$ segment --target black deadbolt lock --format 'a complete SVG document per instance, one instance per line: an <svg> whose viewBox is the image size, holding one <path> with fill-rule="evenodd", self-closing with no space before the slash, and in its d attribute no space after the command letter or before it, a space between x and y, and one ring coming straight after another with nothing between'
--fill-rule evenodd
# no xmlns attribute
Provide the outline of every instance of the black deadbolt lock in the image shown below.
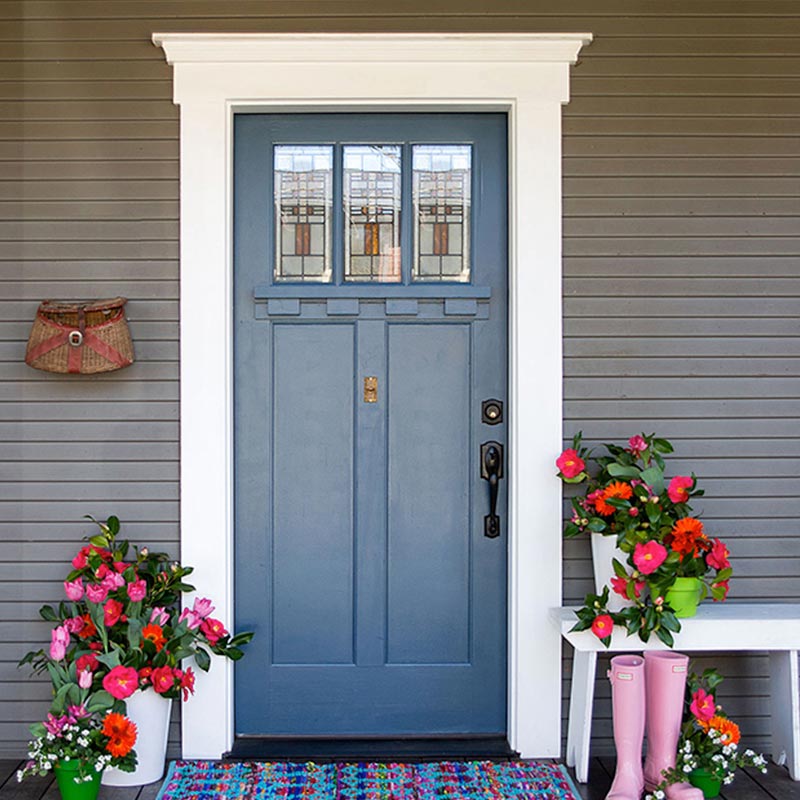
<svg viewBox="0 0 800 800"><path fill-rule="evenodd" d="M489 425L495 425L503 422L503 401L495 399L489 399L482 402L482 422Z"/></svg>

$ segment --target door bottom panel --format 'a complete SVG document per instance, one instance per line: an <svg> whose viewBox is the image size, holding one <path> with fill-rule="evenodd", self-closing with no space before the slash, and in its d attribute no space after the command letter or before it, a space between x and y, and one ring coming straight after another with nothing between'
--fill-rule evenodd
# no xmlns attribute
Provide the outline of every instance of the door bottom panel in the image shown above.
<svg viewBox="0 0 800 800"><path fill-rule="evenodd" d="M282 760L347 761L355 760L362 761L414 761L469 760L475 759L504 761L516 758L519 754L511 749L505 736L466 735L454 737L399 737L391 738L369 737L281 737L237 736L232 749L225 757L236 760L259 759Z"/></svg>

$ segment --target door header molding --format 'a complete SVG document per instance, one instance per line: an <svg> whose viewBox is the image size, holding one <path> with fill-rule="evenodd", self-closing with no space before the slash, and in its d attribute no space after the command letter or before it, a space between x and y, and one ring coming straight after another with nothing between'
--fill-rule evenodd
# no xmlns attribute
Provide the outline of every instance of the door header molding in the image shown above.
<svg viewBox="0 0 800 800"><path fill-rule="evenodd" d="M509 117L509 464L508 733L511 746L527 758L560 756L561 638L549 610L561 605L561 488L553 464L562 442L561 191L561 105L569 100L569 69L592 34L218 34L156 33L152 37L174 67L174 101L181 106L180 225L181 557L194 566L198 583L217 603L217 615L229 628L233 621L233 533L232 122L236 111L462 111L501 110ZM232 746L234 733L233 667L218 659L209 673L198 676L197 695L182 709L183 755L188 758L217 758Z"/></svg>

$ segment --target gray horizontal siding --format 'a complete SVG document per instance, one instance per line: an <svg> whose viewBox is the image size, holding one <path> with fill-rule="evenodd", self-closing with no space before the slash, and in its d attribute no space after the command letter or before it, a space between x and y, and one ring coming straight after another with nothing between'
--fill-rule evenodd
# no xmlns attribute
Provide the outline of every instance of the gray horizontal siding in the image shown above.
<svg viewBox="0 0 800 800"><path fill-rule="evenodd" d="M171 70L148 40L154 30L261 31L335 30L592 31L597 38L572 71L572 101L564 110L564 215L565 437L582 428L592 442L655 429L676 443L675 471L696 470L708 492L701 505L709 531L731 540L736 575L733 599L797 599L800 592L800 512L793 480L800 470L798 318L800 227L800 13L796 0L676 0L668 4L638 0L450 0L389 3L382 0L85 0L0 2L0 642L0 755L19 756L26 726L43 712L47 687L20 674L13 665L26 648L45 639L47 625L33 621L39 603L58 598L64 562L86 529L80 515L119 513L131 537L176 551L178 532L178 111L171 103ZM138 362L129 370L89 379L38 374L20 363L37 301L45 296L126 295ZM766 747L766 663L757 656L706 659L731 675L722 692L753 745ZM574 603L591 587L587 542L566 542L564 598ZM599 680L594 732L596 753L611 750L607 682ZM565 698L572 664L565 656Z"/></svg>

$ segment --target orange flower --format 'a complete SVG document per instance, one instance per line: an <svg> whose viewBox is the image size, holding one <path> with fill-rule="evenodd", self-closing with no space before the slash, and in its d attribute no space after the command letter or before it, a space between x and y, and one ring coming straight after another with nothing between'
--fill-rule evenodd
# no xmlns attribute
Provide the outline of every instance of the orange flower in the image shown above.
<svg viewBox="0 0 800 800"><path fill-rule="evenodd" d="M740 740L740 730L737 724L727 718L717 715L706 721L698 720L700 726L706 731L713 728L720 732L722 739L722 745L738 744Z"/></svg>
<svg viewBox="0 0 800 800"><path fill-rule="evenodd" d="M121 714L115 713L110 713L104 718L102 733L110 739L105 748L114 757L124 757L132 750L137 738L137 732L136 725Z"/></svg>
<svg viewBox="0 0 800 800"><path fill-rule="evenodd" d="M703 525L701 521L697 519L688 517L677 520L672 530L671 549L683 556L690 554L694 557L698 555L699 547L704 546L708 541L703 532Z"/></svg>
<svg viewBox="0 0 800 800"><path fill-rule="evenodd" d="M603 492L595 501L596 510L602 515L609 516L618 510L604 501L610 498L614 498L623 500L627 500L631 498L633 494L632 488L629 484L617 481L608 485Z"/></svg>
<svg viewBox="0 0 800 800"><path fill-rule="evenodd" d="M158 624L151 623L143 627L142 632L143 638L152 641L155 646L157 651L160 651L166 643L166 639L163 634L163 629Z"/></svg>
<svg viewBox="0 0 800 800"><path fill-rule="evenodd" d="M78 633L78 637L85 639L89 638L97 634L97 629L88 613L81 615L84 622L84 625Z"/></svg>

